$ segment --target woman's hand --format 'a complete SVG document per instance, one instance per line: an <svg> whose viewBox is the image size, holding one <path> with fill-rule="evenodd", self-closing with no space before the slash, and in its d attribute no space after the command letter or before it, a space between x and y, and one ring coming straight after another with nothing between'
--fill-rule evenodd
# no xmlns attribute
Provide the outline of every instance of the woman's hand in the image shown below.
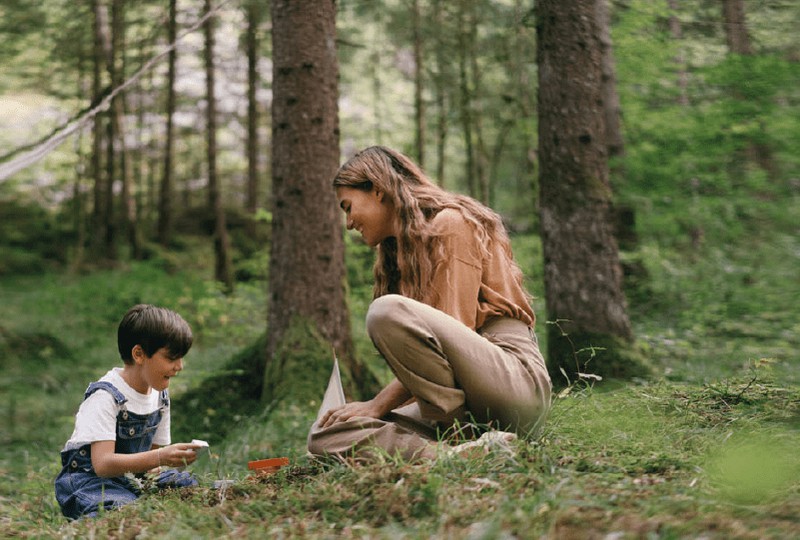
<svg viewBox="0 0 800 540"><path fill-rule="evenodd" d="M324 428L357 416L379 419L414 396L395 378L371 400L363 402L351 402L340 407L328 410L320 419L317 427Z"/></svg>
<svg viewBox="0 0 800 540"><path fill-rule="evenodd" d="M382 410L377 404L374 399L364 402L352 402L348 403L343 406L328 410L321 418L318 425L322 428L328 427L336 423L345 421L353 417L359 416L361 417L380 418L383 414Z"/></svg>

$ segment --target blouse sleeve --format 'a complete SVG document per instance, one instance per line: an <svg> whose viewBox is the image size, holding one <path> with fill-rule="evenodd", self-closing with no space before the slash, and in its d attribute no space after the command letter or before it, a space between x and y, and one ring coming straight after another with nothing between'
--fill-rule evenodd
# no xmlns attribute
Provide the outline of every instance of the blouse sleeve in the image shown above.
<svg viewBox="0 0 800 540"><path fill-rule="evenodd" d="M445 256L435 269L432 284L431 305L460 321L475 331L482 271L479 241L469 225L457 210L443 210L434 219L434 230L443 243Z"/></svg>

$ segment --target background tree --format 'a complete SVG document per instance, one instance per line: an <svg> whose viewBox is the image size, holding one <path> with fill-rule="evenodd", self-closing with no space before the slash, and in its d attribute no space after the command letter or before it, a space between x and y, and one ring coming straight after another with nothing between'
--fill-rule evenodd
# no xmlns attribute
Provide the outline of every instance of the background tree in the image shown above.
<svg viewBox="0 0 800 540"><path fill-rule="evenodd" d="M245 207L249 217L247 229L250 237L255 238L256 226L255 218L258 207L258 191L260 176L259 158L260 150L258 133L259 121L259 108L256 95L260 80L257 67L260 57L259 42L259 27L263 17L262 10L262 3L257 0L248 0L245 7L247 24L245 35L245 45L247 57L247 165L247 182Z"/></svg>
<svg viewBox="0 0 800 540"><path fill-rule="evenodd" d="M93 199L92 232L90 236L92 241L92 252L98 256L105 252L107 237L106 231L110 218L110 209L106 204L104 196L106 191L104 187L106 180L102 160L102 151L104 138L103 115L97 114L93 118L91 160L91 172L93 179ZM99 11L99 0L92 0L91 5L93 46L92 53L93 78L92 83L92 103L98 103L104 94L102 77L104 62L104 57L101 33Z"/></svg>
<svg viewBox="0 0 800 540"><path fill-rule="evenodd" d="M175 111L176 94L175 87L177 50L173 47L168 54L168 68L166 86L166 124L164 138L163 170L158 201L158 226L157 230L158 240L164 246L168 245L171 239L174 217L173 202L173 186L174 130L173 119ZM169 13L167 27L167 39L169 44L175 43L177 35L177 0L169 0Z"/></svg>
<svg viewBox="0 0 800 540"><path fill-rule="evenodd" d="M138 228L133 192L132 162L126 140L127 131L125 92L120 92L112 101L109 113L110 121L108 128L107 151L108 155L106 164L108 177L106 188L107 202L114 200L114 187L118 173L121 186L122 222L130 244L131 256L136 259L140 258L142 253L141 239ZM95 6L99 24L98 30L112 89L120 87L125 79L124 65L125 53L125 22L124 3L120 0L112 0L110 23L107 8L101 1ZM114 224L109 228L107 244L114 243Z"/></svg>
<svg viewBox="0 0 800 540"><path fill-rule="evenodd" d="M471 49L475 46L474 42L475 18L471 0L461 0L458 4L458 24L457 28L458 50L458 57L459 107L459 117L461 124L465 153L464 175L469 195L477 199L481 198L479 191L480 187L479 180L477 176L477 161L473 130L472 94L470 84L470 59Z"/></svg>
<svg viewBox="0 0 800 540"><path fill-rule="evenodd" d="M609 182L602 90L602 56L599 27L596 23L594 0L563 2L556 0L538 0L537 5L537 61L539 73L538 108L539 113L540 201L542 246L544 258L544 280L548 322L548 366L554 381L564 383L562 369L572 380L576 373L592 373L616 377L641 374L642 370L630 358L633 336L621 283L622 276L617 247L609 220L612 195Z"/></svg>
<svg viewBox="0 0 800 540"><path fill-rule="evenodd" d="M754 53L749 34L744 0L722 0L722 13L727 47L730 54L736 56L747 57L742 66L745 67ZM759 128L756 133L751 133L744 149L745 160L755 163L765 171L773 179L777 178L779 173L772 154L771 144L765 140L762 134L767 132L763 122L759 122ZM734 97L746 102L748 97L744 88L736 88L734 92ZM738 169L738 163L734 165Z"/></svg>
<svg viewBox="0 0 800 540"><path fill-rule="evenodd" d="M670 11L669 18L669 25L670 33L677 45L678 51L674 59L676 66L678 78L679 98L679 103L684 106L688 106L689 102L687 93L688 79L685 62L685 55L681 41L683 36L682 24L678 14L679 9L678 4L678 0L667 0Z"/></svg>
<svg viewBox="0 0 800 540"><path fill-rule="evenodd" d="M332 345L358 387L369 388L367 371L355 360L350 331L349 315L345 297L345 275L342 224L331 183L339 164L338 73L334 2L275 0L271 3L273 56L272 147L272 230L270 255L267 342L267 366L264 384L264 399L272 400L276 385L286 383L281 374L294 367L282 365L298 331L306 338L315 333ZM306 374L328 372L331 364L302 366Z"/></svg>
<svg viewBox="0 0 800 540"><path fill-rule="evenodd" d="M744 0L721 0L724 25L723 25L727 45L731 53L746 55L752 55L753 51L746 21L745 4Z"/></svg>
<svg viewBox="0 0 800 540"><path fill-rule="evenodd" d="M217 163L217 131L214 52L214 17L209 17L204 24L205 47L204 51L206 75L207 153L209 209L214 218L215 273L215 278L224 285L227 291L232 291L234 284L234 279L232 267L230 241L228 236L220 183L218 178ZM205 14L211 12L211 0L205 0L204 9Z"/></svg>
<svg viewBox="0 0 800 540"><path fill-rule="evenodd" d="M411 8L412 35L414 66L414 102L415 106L416 140L416 159L421 167L425 167L425 138L426 133L425 110L423 98L423 85L424 59L423 40L421 26L421 9L419 0L412 0Z"/></svg>
<svg viewBox="0 0 800 540"><path fill-rule="evenodd" d="M126 92L121 92L113 103L114 112L113 117L115 135L118 139L119 155L119 168L121 180L121 195L124 213L123 221L129 244L132 259L142 259L142 241L134 196L136 190L132 154L128 147L127 140L129 129L126 118L127 112ZM127 41L126 36L126 16L124 0L112 0L112 25L111 64L111 73L112 87L116 88L122 85L126 78Z"/></svg>
<svg viewBox="0 0 800 540"><path fill-rule="evenodd" d="M611 160L624 155L624 141L622 133L622 112L617 89L616 72L613 48L608 0L596 0L595 7L595 14L598 27L601 53L602 92L605 121L605 137L608 149L608 155Z"/></svg>
<svg viewBox="0 0 800 540"><path fill-rule="evenodd" d="M434 34L435 51L434 55L435 71L432 77L436 108L436 125L435 129L436 166L435 178L440 186L444 186L446 158L446 151L449 125L447 101L448 97L447 89L448 79L447 71L449 66L445 43L446 32L439 31ZM433 0L433 21L437 28L442 28L446 21L443 2L439 0Z"/></svg>

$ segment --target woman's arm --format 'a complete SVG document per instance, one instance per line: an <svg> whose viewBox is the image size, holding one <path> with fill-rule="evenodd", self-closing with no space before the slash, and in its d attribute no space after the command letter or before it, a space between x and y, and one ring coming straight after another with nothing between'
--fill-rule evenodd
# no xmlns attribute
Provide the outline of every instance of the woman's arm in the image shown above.
<svg viewBox="0 0 800 540"><path fill-rule="evenodd" d="M350 402L341 407L327 411L321 418L319 422L319 427L324 428L357 416L376 418L381 418L389 412L409 401L413 396L396 378L370 400L365 402Z"/></svg>
<svg viewBox="0 0 800 540"><path fill-rule="evenodd" d="M430 289L435 292L428 303L433 307L455 318L473 330L476 329L476 322L482 273L481 245L474 230L457 210L444 210L435 217L433 223L434 230L441 240L445 257L436 265Z"/></svg>
<svg viewBox="0 0 800 540"><path fill-rule="evenodd" d="M98 441L91 444L92 464L96 474L101 477L114 477L121 476L128 472L137 473L145 472L160 466L178 467L188 465L196 460L197 455L194 449L200 447L186 443L179 443L142 452L130 454L115 453L115 441Z"/></svg>

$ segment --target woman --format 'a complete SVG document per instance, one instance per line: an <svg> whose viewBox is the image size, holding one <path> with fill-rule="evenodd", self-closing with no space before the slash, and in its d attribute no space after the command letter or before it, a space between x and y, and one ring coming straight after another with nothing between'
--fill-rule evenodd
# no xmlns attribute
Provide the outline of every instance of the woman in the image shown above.
<svg viewBox="0 0 800 540"><path fill-rule="evenodd" d="M367 244L377 248L373 302L368 310L366 324L370 338L397 377L368 402L353 402L326 412L312 427L308 441L311 454L343 457L364 449L378 447L408 459L437 457L441 432L469 424L528 435L539 426L550 406L551 383L533 331L535 317L522 283L522 273L513 259L509 240L498 214L471 198L447 192L432 183L408 157L388 148L376 146L362 150L340 168L333 182L339 204L347 218L347 228L359 231Z"/></svg>

